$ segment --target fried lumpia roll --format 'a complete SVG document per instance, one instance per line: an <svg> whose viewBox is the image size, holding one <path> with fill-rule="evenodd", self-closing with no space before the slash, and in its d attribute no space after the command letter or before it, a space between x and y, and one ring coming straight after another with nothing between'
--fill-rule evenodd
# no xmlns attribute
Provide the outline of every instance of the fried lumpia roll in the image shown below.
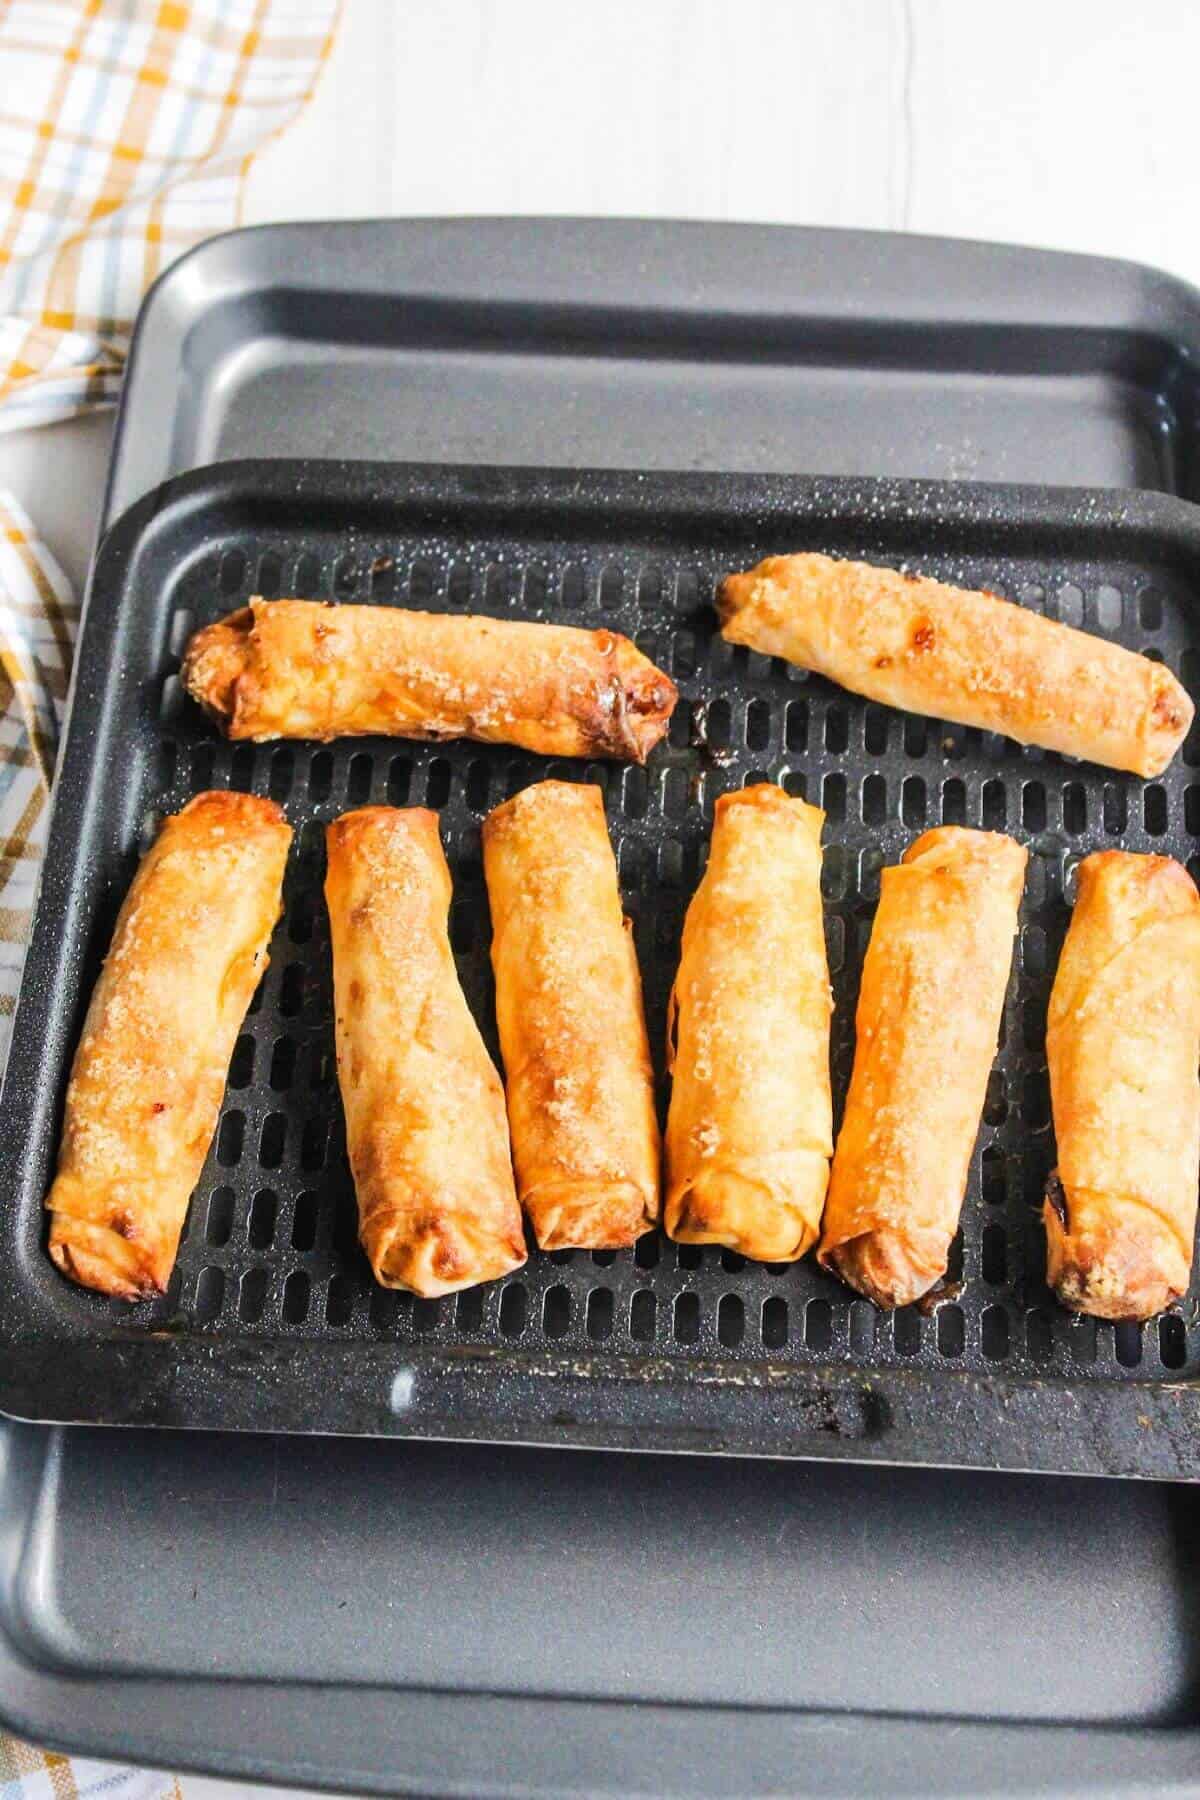
<svg viewBox="0 0 1200 1800"><path fill-rule="evenodd" d="M961 1207L998 1038L1027 859L1025 850L1006 835L944 826L918 837L898 865L883 870L880 900L864 964L856 1021L857 1041L850 1089L833 1162L818 1259L880 1306L900 1306L920 1298L944 1274Z"/></svg>
<svg viewBox="0 0 1200 1800"><path fill-rule="evenodd" d="M678 1242L724 1244L753 1259L792 1261L810 1249L819 1229L833 1145L829 1060L831 1002L820 891L822 811L764 783L718 798L707 869L686 915L680 964L670 1002L667 1057L674 1076L666 1136L665 1228Z"/></svg>
<svg viewBox="0 0 1200 1800"><path fill-rule="evenodd" d="M254 598L248 606L194 634L181 668L184 686L233 739L313 738L371 734L438 740L462 737L513 744L547 755L620 758L642 763L666 731L677 697L676 685L627 639L617 633L503 619L435 614L392 607Z"/></svg>
<svg viewBox="0 0 1200 1800"><path fill-rule="evenodd" d="M373 806L344 814L327 827L326 895L332 938L337 1063L350 1163L358 1200L360 1238L377 1282L432 1297L504 1276L527 1258L513 1179L502 1086L460 988L448 934L451 882L434 811Z"/></svg>
<svg viewBox="0 0 1200 1800"><path fill-rule="evenodd" d="M267 948L278 914L291 831L274 802L239 792L207 792L164 821L156 841L143 858L119 915L108 955L95 987L70 1076L57 1174L47 1197L50 1256L62 1272L84 1286L131 1301L164 1291L170 1277L186 1212L215 1130L235 1040L267 960Z"/></svg>
<svg viewBox="0 0 1200 1800"><path fill-rule="evenodd" d="M1078 867L1076 904L1055 980L1048 1015L1047 1051L1058 1159L1044 1203L1049 1279L1064 1305L1110 1319L1149 1318L1183 1294L1189 1285L1200 1175L1200 898L1186 869L1167 857L1108 851L1087 857Z"/></svg>
<svg viewBox="0 0 1200 1800"><path fill-rule="evenodd" d="M1177 679L1162 664L983 592L958 589L934 580L812 553L769 558L749 572L727 576L717 599L724 638L818 672L859 695L899 708L1007 735L1013 739L1151 778L1164 772L1193 721L1193 703Z"/></svg>
<svg viewBox="0 0 1200 1800"><path fill-rule="evenodd" d="M640 978L630 922L624 919L601 793L596 786L547 781L526 789L488 815L483 828L484 865L492 916L496 1006L519 1197L542 1249L626 1247L658 1219L660 1146Z"/></svg>

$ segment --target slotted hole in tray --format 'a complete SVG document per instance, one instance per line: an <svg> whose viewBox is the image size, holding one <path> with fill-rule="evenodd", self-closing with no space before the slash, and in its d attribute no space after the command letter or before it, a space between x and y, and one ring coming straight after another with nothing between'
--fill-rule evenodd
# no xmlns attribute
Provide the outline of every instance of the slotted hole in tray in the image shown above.
<svg viewBox="0 0 1200 1800"><path fill-rule="evenodd" d="M715 639L708 601L727 552L705 559L576 544L399 541L385 552L317 531L223 543L217 560L183 565L172 585L154 694L175 674L187 629L266 583L324 598L354 582L354 598L497 611L621 629L649 646L684 689L676 727L646 768L555 764L500 746L359 741L232 747L215 737L181 694L156 726L158 752L135 770L137 818L166 810L203 785L233 786L276 796L301 833L271 964L235 1050L223 1112L180 1256L179 1307L211 1336L235 1332L485 1342L562 1352L746 1359L1035 1371L1067 1367L1110 1380L1200 1372L1200 1337L1175 1313L1140 1335L1075 1325L1049 1303L1026 1303L1043 1271L1025 1241L1023 1212L1037 1210L1053 1154L1045 1074L1045 1008L1068 914L1072 861L1114 840L1182 856L1200 852L1200 734L1192 734L1184 759L1151 785L872 704ZM669 1245L650 1232L631 1250L554 1262L534 1250L521 1276L425 1310L375 1287L355 1237L355 1209L333 1064L328 929L321 892L324 823L346 805L435 805L456 886L451 932L469 1002L495 1050L479 825L487 808L544 774L602 782L628 912L635 919L652 1045L659 1046L686 905L704 867L715 796L758 777L826 807L824 883L828 950L836 993L832 1064L843 1089L850 1068L854 1000L882 871L919 832L946 821L1012 831L1033 848L1012 1001L963 1210L960 1288L925 1319L911 1308L889 1320L816 1269L812 1259L771 1269L718 1250ZM1186 616L1170 581L1109 565L1103 577L1026 558L947 564L946 573L1069 610L1133 648L1152 646L1200 687L1200 650L1186 643Z"/></svg>

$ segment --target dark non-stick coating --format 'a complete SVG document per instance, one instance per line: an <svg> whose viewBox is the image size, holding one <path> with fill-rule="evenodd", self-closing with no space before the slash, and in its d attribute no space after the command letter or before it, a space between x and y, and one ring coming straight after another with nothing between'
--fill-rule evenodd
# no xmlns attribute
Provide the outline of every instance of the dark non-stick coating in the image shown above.
<svg viewBox="0 0 1200 1800"><path fill-rule="evenodd" d="M1200 1473L1194 1376L1200 1363L1193 1299L1146 1328L1070 1320L1046 1290L1039 1200L1053 1153L1043 1042L1046 1004L1079 857L1108 843L1190 857L1200 833L1200 736L1154 784L867 704L819 679L722 643L710 603L718 576L770 552L811 547L905 565L992 590L1159 657L1197 687L1200 515L1165 497L1024 488L746 476L590 474L335 463L231 464L168 484L132 508L106 538L93 582L39 908L6 1088L0 1165L5 1409L35 1418L619 1445L1176 1476ZM323 822L365 801L436 806L455 881L452 935L467 996L495 1048L478 823L502 797L547 774L601 784L637 943L656 1053L686 905L702 868L715 795L754 779L774 780L826 808L825 911L836 1002L832 1059L839 1107L853 1054L853 1002L882 867L921 829L944 820L1012 831L1032 852L1014 973L947 1291L932 1307L883 1315L808 1262L777 1268L648 1236L634 1252L538 1254L511 1280L433 1303L376 1289L358 1245L332 1056L328 935L321 896ZM236 786L277 797L298 832L270 968L235 1051L226 1101L165 1303L131 1308L74 1290L47 1263L41 1214L70 1056L93 980L135 863L163 816L204 786ZM645 768L546 761L505 747L378 740L229 746L179 689L178 658L191 630L254 594L292 594L617 626L671 672L682 694L669 738Z"/></svg>

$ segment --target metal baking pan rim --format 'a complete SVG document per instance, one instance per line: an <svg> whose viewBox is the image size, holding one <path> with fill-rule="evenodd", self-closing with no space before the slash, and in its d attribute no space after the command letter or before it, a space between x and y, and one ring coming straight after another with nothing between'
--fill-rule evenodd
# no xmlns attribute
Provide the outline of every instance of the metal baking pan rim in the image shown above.
<svg viewBox="0 0 1200 1800"><path fill-rule="evenodd" d="M133 374L140 338L150 331L167 290L192 276L195 264L225 254L232 244L250 241L288 243L299 233L326 233L347 237L412 230L517 233L531 231L545 237L583 231L612 236L681 234L699 243L715 234L733 239L765 235L816 248L826 245L884 250L903 247L924 255L1008 257L1035 266L1078 270L1081 276L1103 272L1122 275L1192 309L1200 309L1200 288L1183 277L1140 259L1043 248L1010 240L881 229L779 223L771 220L572 214L517 214L368 215L351 219L330 217L265 222L238 226L214 234L184 252L160 272L142 297L126 364L127 375ZM918 317L931 323L941 321L942 298L934 294ZM854 316L876 319L878 311L854 309ZM747 284L747 302L753 306L753 287ZM843 298L853 306L856 296L844 292Z"/></svg>
<svg viewBox="0 0 1200 1800"><path fill-rule="evenodd" d="M154 1766L342 1791L405 1795L475 1795L502 1800L558 1800L582 1767L596 1771L586 1791L614 1797L643 1792L713 1794L777 1792L780 1769L789 1769L788 1791L800 1795L875 1793L886 1778L889 1794L918 1796L993 1791L991 1780L999 1766L1034 1790L1066 1796L1116 1792L1107 1782L1152 1783L1155 1793L1192 1793L1197 1732L1185 1729L1034 1724L729 1706L720 1707L434 1689L342 1688L323 1685L147 1679L121 1682L122 1692L142 1690L146 1717L161 1711L170 1692L185 1686L191 1715L205 1706L190 1738L152 1729L139 1737L139 1753ZM101 1679L74 1683L104 1720L89 1730L62 1731L59 1719L0 1698L0 1722L21 1736L71 1752L105 1756L128 1755L126 1743L110 1725L112 1682ZM267 1697L277 1722L303 1750L236 1757L213 1747L232 1694ZM450 1737L486 1745L493 1772L519 1742L526 1765L531 1741L544 1771L515 1785L479 1773L471 1782L443 1783L436 1748ZM335 1772L318 1752L328 1734L337 1739L348 1709L388 1707L388 1762L363 1763L350 1751ZM737 1763L740 1783L671 1785L682 1769L730 1770ZM853 1740L866 1724L887 1726L877 1747L878 1767L853 1750ZM396 1767L396 1744L426 1748L420 1765L402 1773ZM810 1786L797 1773L806 1763L819 1771ZM955 1756L944 1757L947 1730L954 1733ZM653 1762L647 1764L646 1740L656 1745Z"/></svg>
<svg viewBox="0 0 1200 1800"><path fill-rule="evenodd" d="M805 283L769 300L771 258L748 259L744 280L737 279L737 305L748 316L769 312L798 321L935 327L949 320L980 329L1027 323L1042 329L1135 332L1169 350L1172 366L1186 372L1200 355L1200 290L1175 275L1135 260L1051 251L1001 241L843 228L736 221L518 214L294 221L237 227L190 249L160 274L145 296L136 318L119 407L102 512L102 528L112 520L118 491L127 506L147 487L145 479L127 471L127 420L144 411L142 364L169 351L173 368L184 348L170 318L171 308L210 266L232 259L223 279L228 299L269 287L314 289L312 253L331 237L356 250L375 243L398 257L406 243L427 248L432 235L464 233L469 251L510 256L523 245L527 263L536 263L536 278L521 278L529 304L546 304L547 289L567 288L575 305L604 279L602 266L583 285L570 263L582 237L604 237L642 253L661 238L676 258L682 246L707 256L725 244L791 246L806 255ZM377 276L360 255L321 281L342 291L393 293L403 285L403 263ZM271 280L252 282L236 268L241 243L270 248ZM623 274L620 303L630 305L627 282L643 275L642 261L636 255ZM1144 304L1146 320L1132 327L1121 310L1122 300ZM165 442L151 481L165 476L172 446ZM667 280L668 303L652 297L632 303L674 312ZM908 264L944 262L941 278ZM306 255L289 268L293 246L306 239ZM958 293L964 274L977 281L976 289ZM436 298L449 292L444 281L428 289ZM1071 277L1069 306L1064 299L1063 275ZM728 284L731 272L719 262L719 280Z"/></svg>

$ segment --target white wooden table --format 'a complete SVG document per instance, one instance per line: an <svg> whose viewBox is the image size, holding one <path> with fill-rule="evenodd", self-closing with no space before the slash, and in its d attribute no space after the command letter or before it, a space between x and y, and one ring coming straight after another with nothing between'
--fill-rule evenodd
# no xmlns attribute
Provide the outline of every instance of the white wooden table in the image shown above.
<svg viewBox="0 0 1200 1800"><path fill-rule="evenodd" d="M315 100L302 120L259 159L248 180L244 222L379 215L553 213L731 219L895 229L997 239L1143 259L1200 283L1200 207L1196 207L1195 70L1200 64L1200 6L1186 0L1016 0L676 0L346 0L342 27ZM74 581L81 583L95 531L112 423L106 416L0 440L0 485L16 490ZM247 1785L185 1779L187 1799L247 1794Z"/></svg>
<svg viewBox="0 0 1200 1800"><path fill-rule="evenodd" d="M1180 0L1010 0L1002 8L974 0L519 0L346 0L342 27L316 96L306 115L256 162L246 188L245 220L462 213L646 215L887 228L998 239L1143 259L1200 282L1200 208L1196 204L1194 88L1200 57L1200 5ZM77 584L85 572L98 513L112 420L96 419L0 439L0 484L16 491Z"/></svg>

